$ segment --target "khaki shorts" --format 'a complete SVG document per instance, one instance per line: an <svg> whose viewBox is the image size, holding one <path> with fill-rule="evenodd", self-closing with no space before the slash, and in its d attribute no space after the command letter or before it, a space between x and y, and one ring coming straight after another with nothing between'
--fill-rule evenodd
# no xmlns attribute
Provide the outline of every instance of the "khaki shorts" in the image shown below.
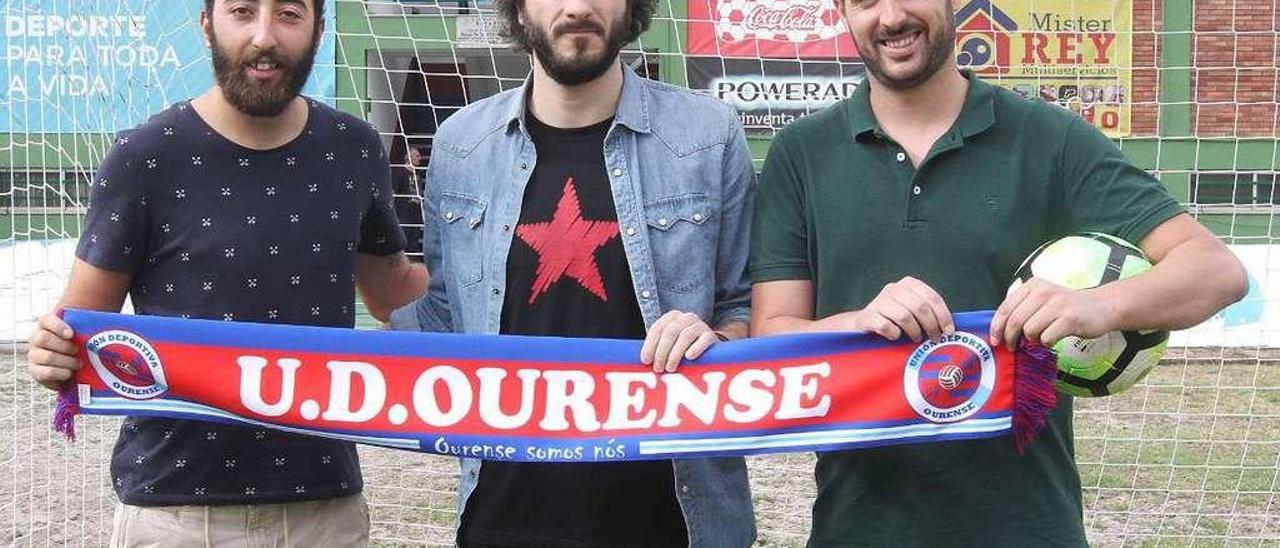
<svg viewBox="0 0 1280 548"><path fill-rule="evenodd" d="M114 548L208 547L221 548L363 547L369 543L369 512L364 495L358 494L353 496L331 499L278 504L223 506L180 506L142 507L118 504L114 516L114 526L110 546Z"/></svg>

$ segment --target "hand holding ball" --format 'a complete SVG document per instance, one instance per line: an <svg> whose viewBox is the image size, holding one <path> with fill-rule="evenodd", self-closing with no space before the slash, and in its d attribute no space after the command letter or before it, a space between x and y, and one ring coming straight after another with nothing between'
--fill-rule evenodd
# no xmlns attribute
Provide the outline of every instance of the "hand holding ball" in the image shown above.
<svg viewBox="0 0 1280 548"><path fill-rule="evenodd" d="M1090 340L1069 335L1052 346L1058 360L1057 390L1067 394L1086 397L1103 396L1118 393L1136 384L1157 364L1164 353L1169 333L1165 331L1115 331ZM1121 239L1098 233L1088 233L1062 238L1043 245L1029 256L1017 270L1010 292L1034 277L1071 289L1087 289L1140 274L1150 269L1151 265L1140 249Z"/></svg>

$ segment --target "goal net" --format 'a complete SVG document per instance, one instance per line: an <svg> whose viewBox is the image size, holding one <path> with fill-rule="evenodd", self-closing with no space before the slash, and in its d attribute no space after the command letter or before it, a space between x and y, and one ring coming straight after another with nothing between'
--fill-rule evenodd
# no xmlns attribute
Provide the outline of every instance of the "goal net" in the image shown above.
<svg viewBox="0 0 1280 548"><path fill-rule="evenodd" d="M1098 545L1271 545L1280 543L1280 262L1277 204L1280 13L1275 0L951 0L956 10L957 64L1022 95L1070 109L1111 136L1133 162L1152 173L1243 261L1250 275L1249 297L1194 329L1175 333L1164 361L1140 386L1122 395L1077 402L1075 441L1090 541ZM0 4L0 338L0 489L0 542L21 546L105 546L115 501L107 466L119 420L82 416L77 443L67 443L48 428L54 396L28 379L25 341L38 315L50 309L65 286L95 171L118 131L134 126L165 106L203 93L213 81L198 19L203 2L191 0L6 0ZM422 176L438 124L467 104L520 85L530 70L528 57L512 52L503 41L491 0L328 0L324 36L306 94L368 120L380 133L395 175L396 209L415 254L420 254ZM737 107L758 169L777 129L850 95L866 75L832 0L660 0L651 29L623 51L623 61L645 76L710 95ZM361 447L376 546L450 544L458 466L449 458ZM760 545L803 546L814 496L813 454L790 454L749 459ZM366 315L359 327L377 327Z"/></svg>

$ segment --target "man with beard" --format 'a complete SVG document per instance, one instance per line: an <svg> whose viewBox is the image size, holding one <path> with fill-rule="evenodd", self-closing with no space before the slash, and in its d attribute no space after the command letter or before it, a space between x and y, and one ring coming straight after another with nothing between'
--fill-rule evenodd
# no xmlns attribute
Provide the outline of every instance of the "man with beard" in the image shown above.
<svg viewBox="0 0 1280 548"><path fill-rule="evenodd" d="M749 293L746 277L749 205L754 176L742 129L733 110L715 100L642 78L619 63L619 51L650 24L653 0L498 0L497 7L513 43L532 53L533 72L523 86L468 106L442 123L434 143L426 182L424 253L432 276L427 296L393 314L393 327L425 331L645 339L638 360L656 372L674 373L682 360L695 359L717 341L745 336ZM457 541L460 546L745 546L753 542L754 530L744 461L736 458L594 463L527 463L463 460Z"/></svg>
<svg viewBox="0 0 1280 548"><path fill-rule="evenodd" d="M301 96L323 28L323 0L207 0L200 22L213 57L216 85L201 97L179 103L119 136L95 175L88 213L62 306L118 312L127 294L138 314L219 320L353 327L356 312L354 294L357 287L370 312L379 319L425 292L426 271L410 264L402 252L404 241L391 208L388 166L377 134L363 121ZM218 423L133 417L124 420L111 462L112 482L122 504L116 508L112 546L351 546L366 544L369 528L356 449L349 443ZM39 383L57 390L77 366L71 328L49 313L31 338L30 372Z"/></svg>
<svg viewBox="0 0 1280 548"><path fill-rule="evenodd" d="M774 141L762 175L756 210L752 262L754 335L804 331L870 331L889 339L934 340L954 331L951 312L998 308L991 325L991 343L1013 346L1023 337L1049 346L1067 335L1095 337L1114 330L1173 329L1194 325L1245 294L1242 266L1218 240L1188 216L1153 178L1128 163L1113 143L1070 111L1023 98L955 69L953 5L948 0L842 0L839 6L870 76L848 100L790 125ZM812 546L1085 546L1080 482L1073 460L1071 398L1064 395L1038 438L1020 455L1008 437L821 453L817 465L818 496L813 511ZM1018 263L1043 242L1081 231L1106 232L1138 244L1157 265L1147 273L1090 290L1073 291L1036 279L1005 295Z"/></svg>

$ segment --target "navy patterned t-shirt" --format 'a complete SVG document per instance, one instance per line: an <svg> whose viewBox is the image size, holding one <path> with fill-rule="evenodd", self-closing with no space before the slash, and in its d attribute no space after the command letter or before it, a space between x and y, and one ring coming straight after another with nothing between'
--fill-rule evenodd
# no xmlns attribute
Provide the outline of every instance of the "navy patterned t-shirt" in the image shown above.
<svg viewBox="0 0 1280 548"><path fill-rule="evenodd" d="M363 121L308 99L308 117L304 131L290 143L270 151L244 148L217 134L186 101L172 106L136 128L121 133L94 177L87 216L76 255L94 266L132 275L129 295L137 314L250 322L352 327L355 319L354 261L357 253L385 255L401 251L405 243L390 202L389 168L377 133ZM133 505L246 504L329 498L357 493L362 487L357 453L352 444L270 430L199 421L130 417L123 423L110 466L114 487L122 502Z"/></svg>

